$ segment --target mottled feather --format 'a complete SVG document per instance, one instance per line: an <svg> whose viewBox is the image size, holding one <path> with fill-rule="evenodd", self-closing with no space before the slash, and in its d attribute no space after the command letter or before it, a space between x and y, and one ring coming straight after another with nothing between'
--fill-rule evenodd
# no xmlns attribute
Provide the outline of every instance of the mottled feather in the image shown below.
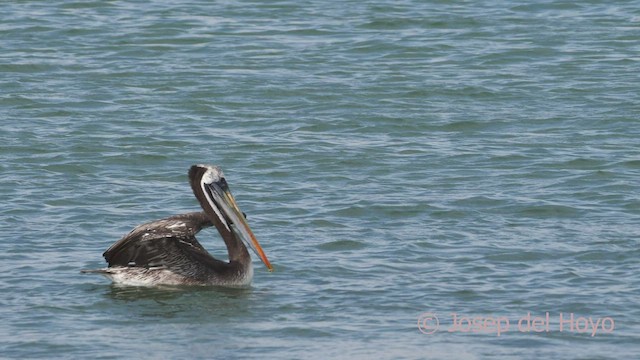
<svg viewBox="0 0 640 360"><path fill-rule="evenodd" d="M161 246L167 243L176 242L191 246L193 251L207 252L194 236L201 230L212 225L205 213L201 212L192 212L154 221L139 225L105 251L103 255L110 266L129 266L133 265L145 267L159 266L152 262L157 256L156 252L162 249Z"/></svg>
<svg viewBox="0 0 640 360"><path fill-rule="evenodd" d="M218 282L217 278L222 278L227 274L238 271L227 263L214 258L204 249L195 236L202 229L213 225L204 212L195 212L175 216L139 225L109 248L103 255L108 263L109 268L107 272L129 271L135 273L143 271L149 276L153 276L152 272L158 272L158 276L169 273L184 278L183 283L203 284L211 282Z"/></svg>

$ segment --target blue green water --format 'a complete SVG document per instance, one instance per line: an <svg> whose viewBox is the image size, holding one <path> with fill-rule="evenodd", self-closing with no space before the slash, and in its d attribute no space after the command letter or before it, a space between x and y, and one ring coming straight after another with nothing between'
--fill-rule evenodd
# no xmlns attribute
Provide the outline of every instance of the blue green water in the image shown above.
<svg viewBox="0 0 640 360"><path fill-rule="evenodd" d="M636 1L295 1L64 1L3 1L0 18L0 358L129 358L436 359L609 359L632 358L640 352L640 4ZM270 273L256 260L254 284L248 289L158 289L115 287L101 277L79 274L80 269L103 267L102 251L139 223L199 208L187 184L186 171L192 163L220 164L242 210L277 271ZM201 243L219 258L227 253L214 230L200 234ZM499 335L492 319L508 319L511 327ZM478 320L452 329L452 315ZM441 327L431 333L434 315Z"/></svg>

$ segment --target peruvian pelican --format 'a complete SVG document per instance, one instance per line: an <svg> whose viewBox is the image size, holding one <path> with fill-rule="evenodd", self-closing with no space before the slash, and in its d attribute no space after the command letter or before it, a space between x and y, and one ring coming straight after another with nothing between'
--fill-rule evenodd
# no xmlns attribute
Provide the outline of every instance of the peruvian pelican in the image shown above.
<svg viewBox="0 0 640 360"><path fill-rule="evenodd" d="M253 277L252 261L247 247L252 248L270 272L274 270L246 221L244 214L239 208L229 188L222 171L219 167L206 165L193 165L188 172L191 187L204 212L193 212L174 216L140 225L108 248L103 255L108 264L107 268L95 270L82 270L86 273L98 273L104 275L119 284L146 286L165 285L244 286L249 285ZM199 231L211 225L215 226L224 241L228 251L228 262L216 259L204 249L195 236Z"/></svg>

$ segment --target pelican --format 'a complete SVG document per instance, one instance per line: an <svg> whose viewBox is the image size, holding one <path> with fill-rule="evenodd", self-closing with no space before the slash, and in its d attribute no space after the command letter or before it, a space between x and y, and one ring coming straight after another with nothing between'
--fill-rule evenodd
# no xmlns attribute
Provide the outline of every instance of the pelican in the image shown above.
<svg viewBox="0 0 640 360"><path fill-rule="evenodd" d="M274 270L231 193L222 171L218 166L202 165L193 165L189 171L191 189L205 212L193 212L174 216L140 225L136 227L106 250L103 255L108 264L107 268L95 270L82 270L86 273L99 273L111 279L114 283L138 286L177 285L229 286L247 286L253 278L252 262L247 247L251 248L260 258L270 272ZM195 236L201 229L214 225L218 230L228 250L228 262L216 259L204 249Z"/></svg>

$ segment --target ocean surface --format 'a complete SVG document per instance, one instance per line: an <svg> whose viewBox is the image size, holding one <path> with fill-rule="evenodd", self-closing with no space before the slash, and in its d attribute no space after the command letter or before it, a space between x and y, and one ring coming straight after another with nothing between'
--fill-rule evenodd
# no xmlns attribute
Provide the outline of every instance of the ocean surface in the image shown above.
<svg viewBox="0 0 640 360"><path fill-rule="evenodd" d="M168 1L36 0L2 2L0 10L0 358L135 359L612 359L633 358L640 353L640 5L639 1L289 1ZM187 170L195 162L220 165L239 204L276 270L270 274L254 255L255 276L251 287L242 289L117 287L101 276L81 274L79 270L105 267L102 252L138 223L200 209L187 184ZM217 257L225 258L227 251L214 228L200 233L200 242Z"/></svg>

